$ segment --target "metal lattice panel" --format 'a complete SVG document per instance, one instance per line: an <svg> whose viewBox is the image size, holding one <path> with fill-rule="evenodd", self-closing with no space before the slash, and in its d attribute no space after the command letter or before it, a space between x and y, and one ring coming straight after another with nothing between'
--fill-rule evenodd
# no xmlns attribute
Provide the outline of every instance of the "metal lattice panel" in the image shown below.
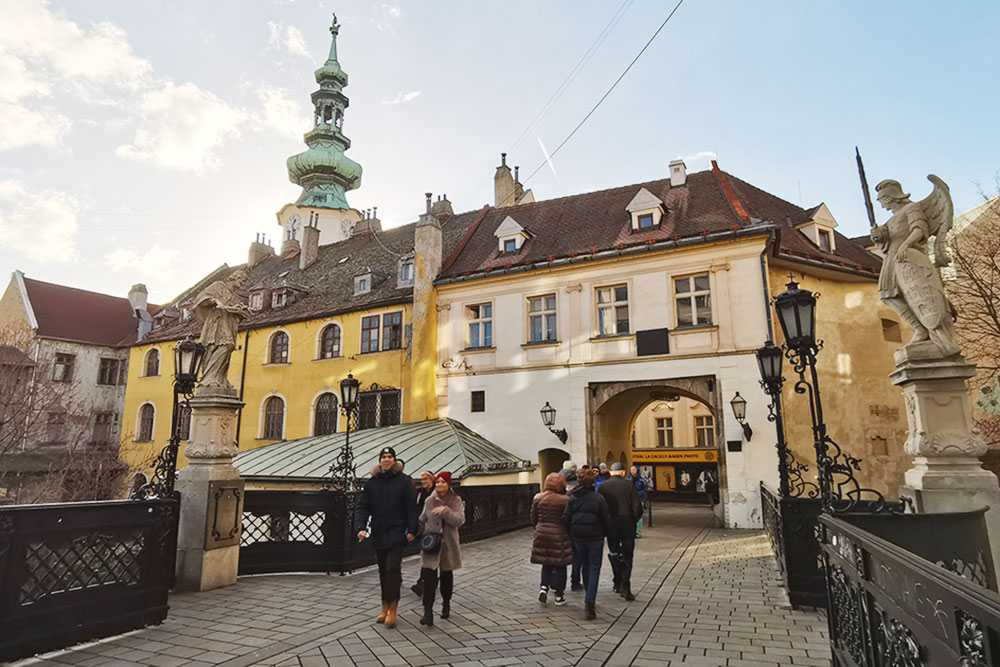
<svg viewBox="0 0 1000 667"><path fill-rule="evenodd" d="M241 546L247 546L261 542L308 542L318 545L324 544L323 526L327 514L321 511L310 514L301 514L291 511L280 511L264 514L257 514L250 512L243 512L243 530L241 538Z"/></svg>
<svg viewBox="0 0 1000 667"><path fill-rule="evenodd" d="M27 575L20 591L20 605L25 606L36 603L47 596L72 591L111 585L134 585L140 583L142 572L140 558L144 545L144 535L138 531L122 534L97 534L81 536L67 543L52 547L44 542L30 542L26 544L25 563Z"/></svg>
<svg viewBox="0 0 1000 667"><path fill-rule="evenodd" d="M291 541L307 541L319 545L324 544L324 539L322 528L326 514L325 512L318 512L308 515L292 513L290 520L290 530L289 532Z"/></svg>

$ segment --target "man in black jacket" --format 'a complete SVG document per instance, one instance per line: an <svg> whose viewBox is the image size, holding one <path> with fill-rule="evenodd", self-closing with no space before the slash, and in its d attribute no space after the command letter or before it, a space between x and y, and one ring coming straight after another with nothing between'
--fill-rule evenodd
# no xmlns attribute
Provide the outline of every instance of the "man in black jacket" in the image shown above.
<svg viewBox="0 0 1000 667"><path fill-rule="evenodd" d="M597 473L593 468L578 472L578 487L572 492L564 510L563 519L574 543L574 550L580 557L585 596L586 620L596 619L596 596L598 588L604 542L605 538L612 538L614 531L607 503L604 497L594 491L594 483Z"/></svg>
<svg viewBox="0 0 1000 667"><path fill-rule="evenodd" d="M367 523L371 518L371 535L377 559L381 589L382 611L377 618L377 623L385 623L387 627L395 627L402 580L401 569L402 553L407 543L413 540L417 531L417 517L414 488L411 479L402 473L396 461L395 451L390 447L384 447L380 453L379 465L365 485L360 497L355 525L363 527L358 534L358 541L364 540L368 536Z"/></svg>
<svg viewBox="0 0 1000 667"><path fill-rule="evenodd" d="M628 602L636 599L631 591L630 582L635 546L635 526L642 513L641 501L633 483L625 478L624 466L617 462L612 465L609 479L599 485L598 491L607 501L614 528L614 535L609 537L609 558L613 573L614 591L621 594Z"/></svg>

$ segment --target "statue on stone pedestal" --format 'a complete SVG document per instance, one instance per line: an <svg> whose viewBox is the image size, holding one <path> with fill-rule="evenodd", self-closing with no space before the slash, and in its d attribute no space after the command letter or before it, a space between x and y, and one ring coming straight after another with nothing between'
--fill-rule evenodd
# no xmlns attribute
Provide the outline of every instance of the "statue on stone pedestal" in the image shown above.
<svg viewBox="0 0 1000 667"><path fill-rule="evenodd" d="M248 271L245 267L232 272L227 278L215 281L198 294L193 309L195 317L202 326L200 341L206 349L202 364L202 376L199 385L199 392L204 389L209 393L218 392L235 394L235 390L228 378L228 373L231 355L236 348L239 323L251 314L250 310L241 300L237 294L237 289L247 279Z"/></svg>
<svg viewBox="0 0 1000 667"><path fill-rule="evenodd" d="M929 175L928 179L934 184L934 190L928 197L918 202L912 202L897 180L884 180L876 186L877 198L881 205L893 214L887 223L872 229L872 239L885 255L879 281L880 298L913 328L914 336L906 348L923 356L943 358L958 354L960 350L954 339L954 309L945 294L938 269L950 263L946 250L947 234L952 224L953 208L948 186L937 176ZM936 237L933 264L928 255L926 245L930 237Z"/></svg>

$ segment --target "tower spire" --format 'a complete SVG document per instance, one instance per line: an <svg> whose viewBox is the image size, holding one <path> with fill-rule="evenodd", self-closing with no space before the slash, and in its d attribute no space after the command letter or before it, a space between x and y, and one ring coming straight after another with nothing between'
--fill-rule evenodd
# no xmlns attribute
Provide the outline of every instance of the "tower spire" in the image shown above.
<svg viewBox="0 0 1000 667"><path fill-rule="evenodd" d="M350 208L346 199L346 192L360 186L362 169L360 165L346 156L345 152L350 146L350 141L343 133L344 113L350 101L343 92L348 83L348 76L342 69L338 60L336 42L340 27L334 14L330 28L331 42L329 57L314 74L320 88L311 95L314 109L314 127L304 137L308 150L287 159L289 179L303 188L302 194L295 203L300 206L309 206L346 210Z"/></svg>

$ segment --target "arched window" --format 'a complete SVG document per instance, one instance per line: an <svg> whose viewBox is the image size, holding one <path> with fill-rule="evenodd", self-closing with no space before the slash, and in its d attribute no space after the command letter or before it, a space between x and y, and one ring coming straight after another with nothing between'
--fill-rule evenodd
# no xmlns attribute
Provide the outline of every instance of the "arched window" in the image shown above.
<svg viewBox="0 0 1000 667"><path fill-rule="evenodd" d="M159 349L151 349L148 353L146 358L145 371L144 376L159 376L160 356Z"/></svg>
<svg viewBox="0 0 1000 667"><path fill-rule="evenodd" d="M316 402L314 425L314 435L324 435L335 433L337 429L337 416L338 400L336 395L332 393L323 393Z"/></svg>
<svg viewBox="0 0 1000 667"><path fill-rule="evenodd" d="M185 441L190 440L191 416L191 409L182 404L178 406L178 428L180 440Z"/></svg>
<svg viewBox="0 0 1000 667"><path fill-rule="evenodd" d="M289 338L287 333L280 331L272 336L270 345L269 362L273 364L278 363L288 363L289 359Z"/></svg>
<svg viewBox="0 0 1000 667"><path fill-rule="evenodd" d="M283 437L283 426L285 405L283 399L277 396L271 396L265 404L263 439L274 440L281 440Z"/></svg>
<svg viewBox="0 0 1000 667"><path fill-rule="evenodd" d="M321 334L320 358L325 359L339 357L341 356L341 331L339 326L335 324L331 324L324 328Z"/></svg>
<svg viewBox="0 0 1000 667"><path fill-rule="evenodd" d="M140 408L138 429L136 439L139 442L151 442L153 439L153 432L155 413L155 409L152 404L146 403Z"/></svg>

